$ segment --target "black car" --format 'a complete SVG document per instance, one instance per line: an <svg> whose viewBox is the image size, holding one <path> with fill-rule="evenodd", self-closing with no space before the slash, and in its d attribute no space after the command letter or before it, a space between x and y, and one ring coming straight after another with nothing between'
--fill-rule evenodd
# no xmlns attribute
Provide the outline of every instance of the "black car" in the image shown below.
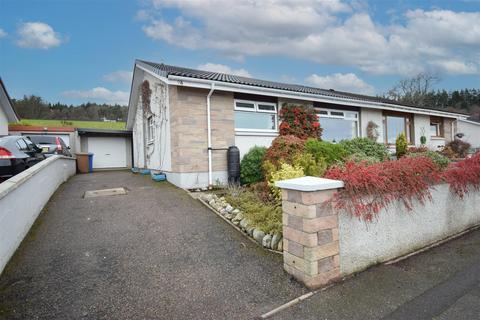
<svg viewBox="0 0 480 320"><path fill-rule="evenodd" d="M35 145L32 141L25 137L19 136L6 136L0 138L0 178L8 178L23 171L28 168L45 159L45 155L42 154L42 150Z"/></svg>
<svg viewBox="0 0 480 320"><path fill-rule="evenodd" d="M32 135L27 137L40 148L41 148L43 153L48 157L55 154L60 155L71 157L72 155L70 151L70 147L67 146L61 137L52 135Z"/></svg>

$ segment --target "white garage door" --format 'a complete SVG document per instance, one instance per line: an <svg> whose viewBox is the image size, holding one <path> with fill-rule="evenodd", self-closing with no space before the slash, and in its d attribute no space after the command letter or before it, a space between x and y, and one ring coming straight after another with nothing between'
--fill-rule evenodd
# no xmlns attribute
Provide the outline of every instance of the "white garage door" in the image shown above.
<svg viewBox="0 0 480 320"><path fill-rule="evenodd" d="M88 152L93 153L93 169L102 168L123 168L127 166L126 159L127 155L127 151L126 140L124 137L88 137Z"/></svg>

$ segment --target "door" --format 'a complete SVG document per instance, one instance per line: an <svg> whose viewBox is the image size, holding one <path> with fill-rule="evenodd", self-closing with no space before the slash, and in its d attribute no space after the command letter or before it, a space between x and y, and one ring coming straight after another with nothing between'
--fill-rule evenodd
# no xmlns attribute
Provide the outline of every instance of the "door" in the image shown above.
<svg viewBox="0 0 480 320"><path fill-rule="evenodd" d="M93 153L93 169L112 168L125 168L127 165L127 150L126 139L123 137L88 137L88 152Z"/></svg>

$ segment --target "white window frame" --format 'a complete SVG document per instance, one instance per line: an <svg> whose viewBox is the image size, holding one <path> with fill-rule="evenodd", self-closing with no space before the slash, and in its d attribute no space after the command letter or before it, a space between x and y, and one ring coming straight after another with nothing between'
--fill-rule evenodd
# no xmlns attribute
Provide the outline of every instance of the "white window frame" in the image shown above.
<svg viewBox="0 0 480 320"><path fill-rule="evenodd" d="M357 136L355 137L360 137L360 129L359 112L357 111L342 110L336 109L331 109L319 108L317 109L316 110L317 115L319 118L320 126L321 128L321 123L320 118L342 119L346 120L355 121L357 122ZM343 112L343 116L333 115L332 116L331 112ZM346 113L352 113L356 115L356 117L347 117ZM318 112L323 111L328 113L326 114L321 114Z"/></svg>
<svg viewBox="0 0 480 320"><path fill-rule="evenodd" d="M147 116L147 140L148 144L152 144L154 141L154 128L155 130L154 123L154 119L152 115L151 114L148 118Z"/></svg>
<svg viewBox="0 0 480 320"><path fill-rule="evenodd" d="M266 102L254 101L248 100L234 99L234 111L250 112L255 113L266 113L275 115L275 129L261 129L241 128L237 128L235 125L235 132L249 132L272 133L278 133L278 109L276 103ZM237 107L237 103L246 103L255 105L253 109L247 108ZM273 106L275 110L260 110L257 105L266 105Z"/></svg>

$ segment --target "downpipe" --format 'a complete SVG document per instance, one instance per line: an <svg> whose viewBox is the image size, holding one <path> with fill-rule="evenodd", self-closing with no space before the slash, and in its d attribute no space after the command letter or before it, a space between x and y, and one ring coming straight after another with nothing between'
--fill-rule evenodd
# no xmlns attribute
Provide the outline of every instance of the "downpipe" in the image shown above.
<svg viewBox="0 0 480 320"><path fill-rule="evenodd" d="M211 88L207 96L207 133L208 155L208 185L210 188L213 184L212 173L212 148L211 127L211 96L213 93L215 89L215 84L211 82Z"/></svg>

